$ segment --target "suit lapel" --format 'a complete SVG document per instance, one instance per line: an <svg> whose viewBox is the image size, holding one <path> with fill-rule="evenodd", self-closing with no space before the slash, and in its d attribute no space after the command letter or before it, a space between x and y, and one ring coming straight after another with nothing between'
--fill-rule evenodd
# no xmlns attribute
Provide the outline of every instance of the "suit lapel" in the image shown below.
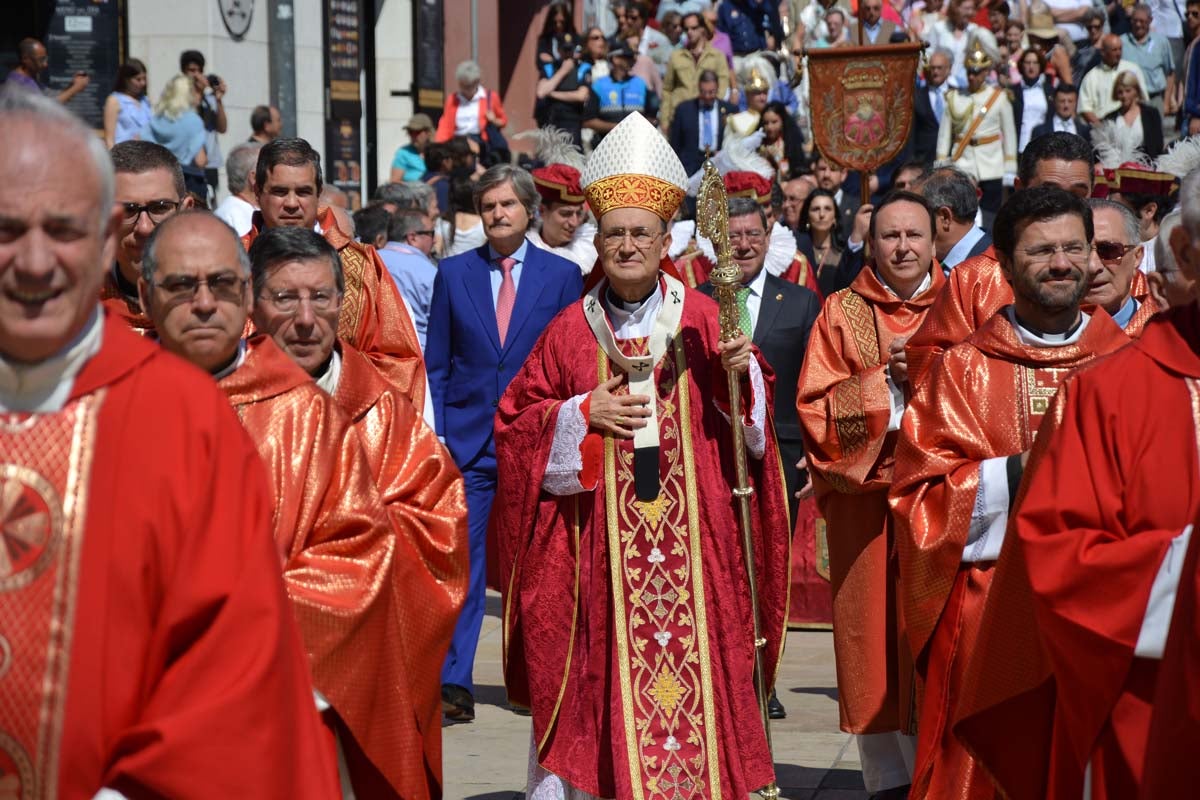
<svg viewBox="0 0 1200 800"><path fill-rule="evenodd" d="M543 268L537 247L530 242L527 246L525 262L522 267L521 279L518 286L512 317L502 351L506 351L518 337L542 293L545 289L545 282L543 274Z"/></svg>
<svg viewBox="0 0 1200 800"><path fill-rule="evenodd" d="M782 308L783 302L783 295L779 288L773 285L774 276L768 275L764 284L763 296L760 300L758 318L754 329L753 344L762 344L774 325Z"/></svg>
<svg viewBox="0 0 1200 800"><path fill-rule="evenodd" d="M478 314L482 328L486 331L494 348L499 352L501 348L494 305L491 290L490 266L487 260L489 248L485 245L474 251L475 258L471 260L470 268L464 277L465 288Z"/></svg>

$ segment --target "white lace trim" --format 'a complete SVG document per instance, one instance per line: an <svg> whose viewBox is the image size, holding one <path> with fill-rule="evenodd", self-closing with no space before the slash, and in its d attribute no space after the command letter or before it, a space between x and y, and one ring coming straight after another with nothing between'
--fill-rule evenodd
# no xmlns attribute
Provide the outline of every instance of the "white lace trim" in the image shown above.
<svg viewBox="0 0 1200 800"><path fill-rule="evenodd" d="M749 367L752 397L751 416L752 425L743 424L746 448L754 459L762 459L765 453L766 436L765 425L766 410L764 399L766 395L764 379L756 359L751 359ZM729 416L724 410L717 406L718 410L726 420L732 423Z"/></svg>
<svg viewBox="0 0 1200 800"><path fill-rule="evenodd" d="M567 496L585 491L580 481L580 473L583 466L580 448L587 433L588 425L581 412L581 406L588 399L589 394L580 394L566 401L560 406L550 453L541 487L552 495Z"/></svg>
<svg viewBox="0 0 1200 800"><path fill-rule="evenodd" d="M536 744L531 741L528 769L526 800L602 800L595 796L577 789L558 776L544 769L537 761L537 753Z"/></svg>

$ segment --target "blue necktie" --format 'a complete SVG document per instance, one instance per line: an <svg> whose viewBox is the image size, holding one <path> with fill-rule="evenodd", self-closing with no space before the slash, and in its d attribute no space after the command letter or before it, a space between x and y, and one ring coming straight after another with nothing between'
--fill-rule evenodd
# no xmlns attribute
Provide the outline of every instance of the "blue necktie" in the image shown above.
<svg viewBox="0 0 1200 800"><path fill-rule="evenodd" d="M944 112L945 104L941 90L939 88L934 90L934 96L935 98L934 107L935 116L940 125L940 123Z"/></svg>
<svg viewBox="0 0 1200 800"><path fill-rule="evenodd" d="M711 107L707 108L701 107L700 113L701 127L700 148L702 151L710 148L715 149L715 144L713 137L711 111Z"/></svg>

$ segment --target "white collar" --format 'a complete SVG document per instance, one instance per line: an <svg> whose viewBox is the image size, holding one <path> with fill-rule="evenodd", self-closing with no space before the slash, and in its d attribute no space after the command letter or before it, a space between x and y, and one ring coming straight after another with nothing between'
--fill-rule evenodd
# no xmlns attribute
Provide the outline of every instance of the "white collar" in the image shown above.
<svg viewBox="0 0 1200 800"><path fill-rule="evenodd" d="M0 357L0 411L16 412L53 413L62 409L71 393L75 379L88 361L100 350L102 339L103 317L98 305L78 335L58 353L37 363L29 364L13 361Z"/></svg>
<svg viewBox="0 0 1200 800"><path fill-rule="evenodd" d="M606 301L604 306L613 329L614 339L629 339L648 335L663 301L661 282L646 300L636 309L631 311L619 306L614 305ZM607 286L604 293L607 294Z"/></svg>
<svg viewBox="0 0 1200 800"><path fill-rule="evenodd" d="M750 290L752 295L761 298L763 295L767 271L764 265L755 277L749 284L742 284Z"/></svg>
<svg viewBox="0 0 1200 800"><path fill-rule="evenodd" d="M213 374L213 378L218 381L231 374L243 365L247 354L246 339L240 339L238 345L238 349L234 359L225 367Z"/></svg>
<svg viewBox="0 0 1200 800"><path fill-rule="evenodd" d="M922 282L909 300L918 296L928 289L932 283L932 268L925 276ZM880 282L888 292L899 297L899 293L892 288L883 277L881 272L876 267L875 274Z"/></svg>
<svg viewBox="0 0 1200 800"><path fill-rule="evenodd" d="M340 377L342 360L336 346L332 352L331 357L325 370L321 375L314 377L317 386L331 396L336 392Z"/></svg>
<svg viewBox="0 0 1200 800"><path fill-rule="evenodd" d="M1044 348L1060 347L1076 343L1082 336L1090 321L1090 316L1085 312L1081 312L1081 320L1074 330L1068 333L1060 334L1053 334L1033 331L1023 326L1018 320L1015 314L1015 306L1010 304L1005 309L1005 314L1013 326L1019 341L1028 346Z"/></svg>

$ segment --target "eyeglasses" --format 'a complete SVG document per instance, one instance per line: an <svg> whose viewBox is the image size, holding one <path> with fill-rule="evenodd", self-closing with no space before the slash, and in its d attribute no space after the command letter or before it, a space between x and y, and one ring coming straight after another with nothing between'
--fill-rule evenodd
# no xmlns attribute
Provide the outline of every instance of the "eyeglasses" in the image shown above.
<svg viewBox="0 0 1200 800"><path fill-rule="evenodd" d="M1105 241L1094 241L1093 246L1101 260L1105 262L1115 262L1119 261L1130 251L1136 248L1138 244L1125 245L1119 242Z"/></svg>
<svg viewBox="0 0 1200 800"><path fill-rule="evenodd" d="M299 308L302 300L307 300L314 310L318 312L325 312L331 310L340 302L341 294L335 290L318 290L302 295L298 292L291 290L283 290L277 291L267 290L265 293L270 303L280 312L286 314L294 314Z"/></svg>
<svg viewBox="0 0 1200 800"><path fill-rule="evenodd" d="M753 244L761 243L765 238L765 231L759 230L753 231L745 231L729 232L729 238L730 242L737 242L745 240Z"/></svg>
<svg viewBox="0 0 1200 800"><path fill-rule="evenodd" d="M416 230L411 232L412 234L417 235L421 235L433 237L435 234L435 230Z"/></svg>
<svg viewBox="0 0 1200 800"><path fill-rule="evenodd" d="M227 272L200 277L192 275L172 275L154 283L170 300L178 302L189 302L195 299L201 285L206 286L215 300L237 304L242 301L242 292L246 279Z"/></svg>
<svg viewBox="0 0 1200 800"><path fill-rule="evenodd" d="M597 40L602 40L606 38L601 34L592 34L587 37L588 41Z"/></svg>
<svg viewBox="0 0 1200 800"><path fill-rule="evenodd" d="M179 201L155 200L147 204L141 204L129 202L121 204L123 213L123 224L127 227L135 226L143 211L147 214L152 222L157 225L175 212L181 204Z"/></svg>
<svg viewBox="0 0 1200 800"><path fill-rule="evenodd" d="M1081 263L1086 261L1090 253L1090 248L1086 243L1076 241L1060 245L1048 244L1025 249L1023 253L1034 263L1047 263L1051 261L1056 253L1061 251L1068 260L1074 263Z"/></svg>
<svg viewBox="0 0 1200 800"><path fill-rule="evenodd" d="M628 235L637 249L643 250L649 247L662 235L662 231L655 232L643 227L639 227L628 230L621 228L612 229L604 233L602 237L603 245L606 250L612 250L621 246Z"/></svg>

